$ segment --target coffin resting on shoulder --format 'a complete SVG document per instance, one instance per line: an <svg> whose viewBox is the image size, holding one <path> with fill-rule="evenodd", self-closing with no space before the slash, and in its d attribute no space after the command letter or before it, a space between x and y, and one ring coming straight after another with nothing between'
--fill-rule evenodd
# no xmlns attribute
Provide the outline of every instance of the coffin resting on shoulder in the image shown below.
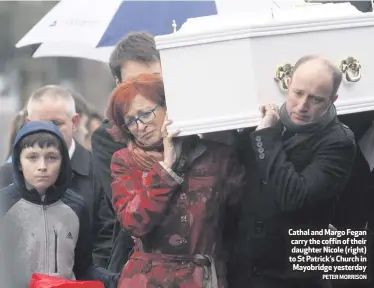
<svg viewBox="0 0 374 288"><path fill-rule="evenodd" d="M160 52L161 58L169 118L173 120L171 131L178 129L182 131L180 136L257 126L259 120L259 105L267 102L282 103L285 98L285 83L290 69L300 57L309 54L320 54L329 58L341 67L344 78L336 104L339 115L374 110L374 97L371 86L374 75L374 63L372 55L374 48L374 41L367 41L374 33L374 14L360 12L349 4L321 4L330 14L322 15L315 6L309 10L293 10L289 15L284 11L280 11L279 16L275 15L273 20L249 19L245 17L213 16L189 19L177 33L156 37L156 45ZM330 5L346 5L338 9Z"/></svg>

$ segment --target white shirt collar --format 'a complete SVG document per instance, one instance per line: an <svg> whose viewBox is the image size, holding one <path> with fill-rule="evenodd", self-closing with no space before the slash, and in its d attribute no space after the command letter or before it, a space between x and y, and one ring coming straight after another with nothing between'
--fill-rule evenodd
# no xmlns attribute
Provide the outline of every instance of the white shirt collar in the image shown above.
<svg viewBox="0 0 374 288"><path fill-rule="evenodd" d="M76 145L74 139L72 139L72 141L71 145L69 149L69 155L70 159L71 159L75 151L76 147Z"/></svg>

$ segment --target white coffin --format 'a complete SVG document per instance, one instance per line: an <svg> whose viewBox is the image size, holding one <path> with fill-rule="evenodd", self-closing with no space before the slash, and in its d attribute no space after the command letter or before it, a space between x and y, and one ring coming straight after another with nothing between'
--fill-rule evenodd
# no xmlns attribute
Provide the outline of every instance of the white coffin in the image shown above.
<svg viewBox="0 0 374 288"><path fill-rule="evenodd" d="M280 104L284 101L286 92L280 89L280 83L274 79L277 66L287 64L294 65L297 59L307 54L321 54L331 59L338 65L348 57L354 57L361 65L361 79L357 82L344 81L339 91L339 97L336 103L339 115L370 110L374 110L374 94L373 90L374 76L374 13L353 13L349 16L303 20L304 16L295 17L289 21L270 21L264 24L249 23L248 19L216 16L190 20L190 29L187 29L188 21L180 31L174 34L156 37L157 47L160 51L169 118L174 120L170 130L182 130L181 136L255 126L259 123L259 113L258 108L261 103L272 102ZM288 19L283 12L282 17Z"/></svg>

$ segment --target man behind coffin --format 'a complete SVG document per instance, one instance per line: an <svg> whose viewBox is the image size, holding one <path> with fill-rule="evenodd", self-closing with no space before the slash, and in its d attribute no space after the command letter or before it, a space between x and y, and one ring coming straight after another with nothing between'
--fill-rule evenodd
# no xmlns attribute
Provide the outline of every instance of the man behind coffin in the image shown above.
<svg viewBox="0 0 374 288"><path fill-rule="evenodd" d="M320 281L320 275L303 274L293 271L289 258L292 247L291 239L307 239L312 236L292 236L288 233L289 229L309 229L314 230L327 229L333 212L333 206L337 196L348 178L355 157L356 147L353 132L338 121L334 103L338 97L337 92L342 80L341 72L328 60L319 56L304 56L296 63L288 85L288 94L285 103L279 108L271 104L261 106L262 119L255 131L243 131L240 136L238 149L247 168L249 183L247 193L243 193L242 210L236 240L229 267L230 287L273 288L294 287L329 287Z"/></svg>

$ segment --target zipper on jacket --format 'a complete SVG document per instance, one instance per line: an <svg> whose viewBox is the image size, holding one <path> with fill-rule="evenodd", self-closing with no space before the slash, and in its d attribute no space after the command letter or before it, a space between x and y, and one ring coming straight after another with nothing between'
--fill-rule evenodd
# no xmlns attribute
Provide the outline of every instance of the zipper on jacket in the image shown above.
<svg viewBox="0 0 374 288"><path fill-rule="evenodd" d="M55 259L55 271L53 272L58 273L57 258L58 242L58 235L56 230L54 230L55 242L54 261Z"/></svg>
<svg viewBox="0 0 374 288"><path fill-rule="evenodd" d="M45 237L45 268L44 266L45 273L48 273L49 271L48 266L49 268L48 260L49 256L48 258L49 253L48 252L48 226L47 221L46 208L43 203L43 205L42 208L44 220L45 230L44 229Z"/></svg>

